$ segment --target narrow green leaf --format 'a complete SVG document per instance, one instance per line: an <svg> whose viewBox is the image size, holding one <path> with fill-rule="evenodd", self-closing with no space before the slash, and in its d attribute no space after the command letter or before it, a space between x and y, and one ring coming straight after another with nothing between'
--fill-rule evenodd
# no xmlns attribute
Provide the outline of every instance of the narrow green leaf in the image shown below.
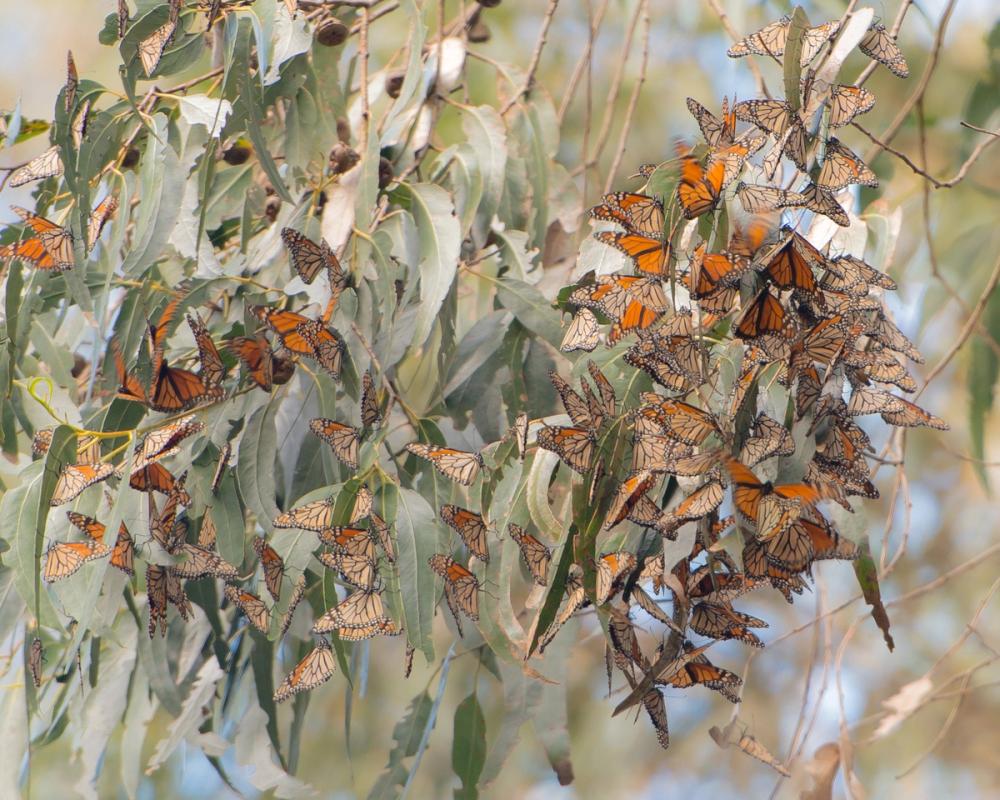
<svg viewBox="0 0 1000 800"><path fill-rule="evenodd" d="M538 615L536 626L528 651L529 658L535 651L540 639L545 633L555 618L562 601L565 590L566 580L570 567L573 562L578 530L575 523L570 526L568 535L563 545L559 561L555 573L551 575L545 600Z"/></svg>
<svg viewBox="0 0 1000 800"><path fill-rule="evenodd" d="M454 772L462 782L462 790L456 793L456 797L474 800L478 797L477 783L482 772L486 755L486 730L485 719L477 695L473 691L457 707L454 719L452 754L452 764Z"/></svg>
<svg viewBox="0 0 1000 800"><path fill-rule="evenodd" d="M419 745L421 737L431 713L433 702L427 691L423 691L411 700L404 715L394 727L392 736L395 744L388 754L388 761L385 769L368 795L368 800L388 800L399 796L395 788L404 784L407 774L402 765L403 760L415 754Z"/></svg>
<svg viewBox="0 0 1000 800"><path fill-rule="evenodd" d="M1000 372L1000 362L993 348L989 347L981 337L976 336L971 343L967 383L969 395L969 427L974 469L985 489L989 490L988 473L982 462L986 460L985 433L986 421L993 407L995 389ZM1000 336L1000 290L995 290L987 302L982 318L983 327L996 339Z"/></svg>
<svg viewBox="0 0 1000 800"><path fill-rule="evenodd" d="M275 472L275 456L277 452L277 439L274 420L277 404L271 401L255 411L248 423L240 444L237 469L237 480L240 494L246 507L255 514L258 524L267 531L272 531L274 518L280 513L276 503Z"/></svg>
<svg viewBox="0 0 1000 800"><path fill-rule="evenodd" d="M871 607L871 615L882 633L887 646L890 652L894 650L894 642L890 632L890 623L888 615L882 602L878 578L877 567L872 557L868 540L866 538L858 543L860 555L853 563L854 571L865 598L866 603Z"/></svg>
<svg viewBox="0 0 1000 800"><path fill-rule="evenodd" d="M416 223L420 244L419 278L420 282L420 303L417 309L415 327L410 345L413 350L424 345L456 275L462 237L459 224L450 195L438 185L419 184L401 184L395 194L399 203L411 212Z"/></svg>
<svg viewBox="0 0 1000 800"><path fill-rule="evenodd" d="M800 87L802 67L801 62L801 55L803 47L803 37L809 24L808 19L800 6L796 6L791 16L785 47L783 63L783 75L786 100L793 112L797 112L801 105Z"/></svg>
<svg viewBox="0 0 1000 800"><path fill-rule="evenodd" d="M442 528L434 511L423 496L410 489L399 488L395 529L398 552L397 558L400 586L403 599L403 618L407 639L412 646L424 653L428 660L435 658L431 635L435 607L438 599L437 578L428 566L428 559L436 552L442 552L445 547Z"/></svg>
<svg viewBox="0 0 1000 800"><path fill-rule="evenodd" d="M497 290L500 303L506 308L512 311L522 324L554 347L558 349L564 334L557 317L550 304L535 287L515 279L503 277L497 281Z"/></svg>

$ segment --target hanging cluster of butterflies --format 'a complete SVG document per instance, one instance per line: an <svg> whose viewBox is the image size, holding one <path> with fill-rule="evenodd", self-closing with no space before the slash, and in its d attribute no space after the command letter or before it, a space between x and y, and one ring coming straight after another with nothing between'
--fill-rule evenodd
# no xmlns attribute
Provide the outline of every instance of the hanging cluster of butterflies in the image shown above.
<svg viewBox="0 0 1000 800"><path fill-rule="evenodd" d="M217 343L196 311L189 310L185 319L196 344L196 369L171 365L165 354L179 309L193 301L181 291L147 324L144 347L131 365L115 340L111 345L118 386L115 396L176 417L137 441L133 457L115 465L101 455L100 438L84 436L71 461L60 471L51 500L52 507L70 503L88 488L109 479L128 479L128 487L148 496L147 536L135 537L123 521L113 546L105 542L105 525L91 517L69 510L69 522L84 535L76 540L50 542L43 557L42 577L50 583L68 578L88 562L109 558L111 565L133 577L136 552L147 562L145 580L149 601L149 634L166 633L168 605L175 605L182 619L187 620L192 610L183 582L211 576L226 582L223 596L243 613L254 628L266 635L271 629L275 608L242 584L256 573L245 575L216 552L216 530L211 507L204 509L195 541L190 541L192 499L185 487L187 474L175 475L167 465L186 439L205 430L205 424L184 411L218 403L238 392L258 388L267 392L288 381L301 358L309 359L335 380L339 380L345 347L341 335L327 323L349 279L326 241L317 243L289 227L280 232L296 273L309 284L323 271L328 279L331 298L319 320L272 306L249 306L246 317L260 328L250 336L236 336ZM377 633L399 633L382 613L372 540L367 529L332 526L333 502L307 505L274 519L275 528L299 527L318 532L320 543L330 549L318 558L358 591L315 623L315 633L336 631L343 640L361 640ZM310 421L309 428L349 470L357 469L361 431L338 421L321 417ZM325 639L276 693L279 700L329 678L333 667ZM280 555L263 537L253 540L265 587L275 604L281 599L285 566ZM368 519L387 558L395 559L389 528L372 509L372 495L365 487L359 492L351 526ZM382 417L375 382L370 372L362 376L361 417L367 429L378 425ZM306 587L303 577L285 593L279 635L284 635ZM231 445L227 442L219 451L210 493L216 494L230 463ZM52 428L36 431L32 452L44 456L52 443ZM244 367L245 379L226 384L229 371L223 352ZM166 498L158 509L157 494Z"/></svg>
<svg viewBox="0 0 1000 800"><path fill-rule="evenodd" d="M863 87L836 85L820 90L807 73L798 103L770 99L723 103L721 119L691 98L687 104L706 141L666 163L641 167L648 191L608 193L590 215L615 227L594 233L595 239L623 253L630 270L586 278L567 293L567 307L574 315L561 349L592 351L604 340L610 348L631 337L621 356L657 386L625 414L632 427L631 461L616 491L608 495L604 529L610 532L626 520L671 541L688 525L695 537L688 556L668 564L658 546L602 554L597 564L597 595L586 598L579 566L570 571L562 607L539 643L543 649L575 611L591 600L608 609L608 664L622 673L633 691L622 707L642 703L664 748L669 741L662 687L702 684L738 703L741 678L710 663L692 636L764 646L757 632L768 623L733 607L739 596L764 586L776 589L790 602L807 588L813 563L826 559L855 560L859 547L840 533L823 504L837 504L851 512L850 497L877 498L867 460L874 448L856 418L877 413L890 426L947 428L944 422L896 392L913 393L917 387L905 364L924 360L882 307L881 293L897 288L893 279L856 256L813 245L807 232L808 211L846 227L851 221L835 194L851 185L877 186L874 172L827 130L843 127L873 107L875 97ZM583 380L581 395L555 374L552 380L573 425L539 431L538 446L556 452L569 468L590 478L590 503L599 503L605 465L600 426L615 415L615 396L599 398ZM781 57L792 21L786 17L743 39L728 51L732 57L754 54ZM909 72L893 38L877 23L864 36L859 49L903 78ZM651 658L639 646L633 606L664 626L671 640ZM806 68L839 31L838 22L806 29L800 52ZM760 410L761 400L778 390L788 403L777 415ZM727 207L706 227L700 218L720 208L730 185L741 209ZM669 589L673 613L667 615L653 596ZM791 164L794 179L770 184L785 163ZM797 454L797 436L811 441L805 465ZM758 177L752 184L738 180L747 169ZM588 364L599 390L598 369ZM771 144L758 163L753 156ZM736 375L724 381L725 365Z"/></svg>

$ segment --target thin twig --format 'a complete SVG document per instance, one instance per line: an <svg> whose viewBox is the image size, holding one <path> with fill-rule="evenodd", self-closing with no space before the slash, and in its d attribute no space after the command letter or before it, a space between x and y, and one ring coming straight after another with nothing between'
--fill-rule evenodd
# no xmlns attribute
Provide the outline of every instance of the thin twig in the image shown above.
<svg viewBox="0 0 1000 800"><path fill-rule="evenodd" d="M501 115L505 115L515 104L522 95L526 95L532 88L536 71L539 65L542 53L547 40L547 35L555 12L558 5L559 0L550 0L543 19L542 26L531 57L524 84L507 102L501 110Z"/></svg>
<svg viewBox="0 0 1000 800"><path fill-rule="evenodd" d="M914 93L905 101L894 119L881 137L882 142L890 144L916 103L924 96L939 60L940 54L948 24L957 0L950 0L947 5L938 24L931 54L919 83ZM882 144L878 144L865 155L865 161L869 163L878 155L882 148Z"/></svg>
<svg viewBox="0 0 1000 800"><path fill-rule="evenodd" d="M718 0L707 0L708 5L719 19L721 24L726 32L734 42L740 41L743 37L738 33L731 23L727 15L720 5ZM767 87L762 73L754 58L748 58L747 62L756 83L757 93L771 99L771 95Z"/></svg>
<svg viewBox="0 0 1000 800"><path fill-rule="evenodd" d="M628 137L633 121L641 91L646 79L646 73L648 61L650 34L650 22L648 0L641 2L643 27L642 53L639 73L633 86L619 138L618 147L609 169L604 188L605 193L610 192L626 148Z"/></svg>
<svg viewBox="0 0 1000 800"><path fill-rule="evenodd" d="M573 99L580 80L585 69L589 70L592 63L593 46L607 10L610 0L603 0L594 19L589 23L587 44L575 66L565 89L557 115L558 122L561 127L569 107Z"/></svg>
<svg viewBox="0 0 1000 800"><path fill-rule="evenodd" d="M985 130L962 122L965 127L988 134L990 138L981 141L963 163L956 174L952 178L942 181L929 174L926 170L918 166L905 154L878 138L871 132L856 122L851 122L852 126L856 128L869 137L879 150L883 150L895 156L901 160L915 173L923 177L937 189L947 189L952 188L963 180L971 167L987 148L1000 138L1000 131Z"/></svg>

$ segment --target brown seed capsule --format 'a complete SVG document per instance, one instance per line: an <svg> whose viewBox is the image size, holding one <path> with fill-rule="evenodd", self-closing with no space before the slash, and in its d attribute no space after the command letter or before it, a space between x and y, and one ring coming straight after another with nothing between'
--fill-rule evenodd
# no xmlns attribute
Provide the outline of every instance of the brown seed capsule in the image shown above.
<svg viewBox="0 0 1000 800"><path fill-rule="evenodd" d="M489 41L491 37L491 31L485 23L478 19L469 27L467 34L469 42L476 43L483 43Z"/></svg>
<svg viewBox="0 0 1000 800"><path fill-rule="evenodd" d="M385 89L387 94L392 98L398 98L404 81L405 76L405 72L395 72L387 75L385 79Z"/></svg>
<svg viewBox="0 0 1000 800"><path fill-rule="evenodd" d="M332 174L337 175L346 172L356 165L360 159L360 155L352 148L348 145L338 141L331 150L329 157L329 167Z"/></svg>
<svg viewBox="0 0 1000 800"><path fill-rule="evenodd" d="M295 363L291 360L275 356L273 359L272 370L272 382L276 385L282 385L288 382L294 373L295 367Z"/></svg>
<svg viewBox="0 0 1000 800"><path fill-rule="evenodd" d="M234 165L240 165L248 161L253 152L252 146L247 141L240 139L222 153L222 158L227 164Z"/></svg>
<svg viewBox="0 0 1000 800"><path fill-rule="evenodd" d="M125 154L121 163L122 168L127 169L134 167L138 164L140 157L140 151L134 147L130 147Z"/></svg>
<svg viewBox="0 0 1000 800"><path fill-rule="evenodd" d="M345 118L338 118L336 123L338 139L342 142L346 143L350 143L351 137L351 131L349 123Z"/></svg>
<svg viewBox="0 0 1000 800"><path fill-rule="evenodd" d="M502 0L476 0L482 7L489 8L493 8L499 6Z"/></svg>
<svg viewBox="0 0 1000 800"><path fill-rule="evenodd" d="M378 174L379 174L379 188L384 189L391 183L394 177L394 171L392 163L385 157L380 158Z"/></svg>
<svg viewBox="0 0 1000 800"><path fill-rule="evenodd" d="M265 215L271 223L275 222L281 205L281 200L276 195L268 199L265 206Z"/></svg>
<svg viewBox="0 0 1000 800"><path fill-rule="evenodd" d="M316 34L316 41L323 46L331 47L340 45L347 39L349 32L348 28L342 23L336 20L331 20L320 27Z"/></svg>

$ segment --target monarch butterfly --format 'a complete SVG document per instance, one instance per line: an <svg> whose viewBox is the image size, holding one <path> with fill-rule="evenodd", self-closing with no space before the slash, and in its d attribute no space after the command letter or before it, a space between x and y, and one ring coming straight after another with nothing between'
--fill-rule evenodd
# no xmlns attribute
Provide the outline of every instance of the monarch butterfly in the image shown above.
<svg viewBox="0 0 1000 800"><path fill-rule="evenodd" d="M675 460L691 454L692 447L662 434L660 426L646 417L640 416L635 419L635 429L633 435L633 452L632 469L636 472L643 470L659 472L667 471L669 464Z"/></svg>
<svg viewBox="0 0 1000 800"><path fill-rule="evenodd" d="M848 403L848 415L860 416L879 413L885 421L894 426L907 427L925 426L941 430L949 429L948 424L940 418L933 415L916 405L899 397L864 387L855 389Z"/></svg>
<svg viewBox="0 0 1000 800"><path fill-rule="evenodd" d="M909 76L909 70L906 60L898 46L895 37L889 33L882 24L875 22L870 27L858 46L862 53L887 67L896 77L905 78Z"/></svg>
<svg viewBox="0 0 1000 800"><path fill-rule="evenodd" d="M52 542L46 552L46 560L42 572L42 576L46 582L54 582L71 576L85 563L105 556L111 553L111 549L97 540L92 539L88 541L76 542Z"/></svg>
<svg viewBox="0 0 1000 800"><path fill-rule="evenodd" d="M385 615L381 595L373 591L360 590L352 593L342 602L325 612L315 623L312 629L314 633L324 633L336 630L369 629L373 626L391 622Z"/></svg>
<svg viewBox="0 0 1000 800"><path fill-rule="evenodd" d="M740 699L735 687L741 686L743 682L738 675L711 664L704 654L698 654L666 679L665 683L676 688L688 688L699 684L718 692L731 702L738 703ZM687 653L693 649L691 642L684 642L684 648Z"/></svg>
<svg viewBox="0 0 1000 800"><path fill-rule="evenodd" d="M719 432L718 424L713 415L697 407L675 399L664 397L653 392L646 392L641 395L643 403L642 409L648 409L651 413L651 418L659 423L665 434L685 444L695 446L702 444L712 433Z"/></svg>
<svg viewBox="0 0 1000 800"><path fill-rule="evenodd" d="M41 640L35 636L30 645L28 660L28 665L32 680L33 685L37 688L41 686L42 668L42 664L45 659Z"/></svg>
<svg viewBox="0 0 1000 800"><path fill-rule="evenodd" d="M711 561L687 577L685 588L689 597L716 603L729 604L737 598L756 588L757 584L751 577L742 572L731 572L723 573L715 571L715 563Z"/></svg>
<svg viewBox="0 0 1000 800"><path fill-rule="evenodd" d="M216 553L200 546L187 543L183 543L176 549L175 554L186 557L171 568L179 578L194 579L209 576L226 580L234 580L238 578L239 573L236 567L226 561Z"/></svg>
<svg viewBox="0 0 1000 800"><path fill-rule="evenodd" d="M721 163L724 168L722 183L723 190L739 176L744 164L748 158L762 148L767 141L767 135L759 135L753 138L741 137L744 141L739 142L711 150L706 163L707 169L711 170L716 164Z"/></svg>
<svg viewBox="0 0 1000 800"><path fill-rule="evenodd" d="M94 541L102 544L106 527L95 519L86 515L73 511L68 511L67 516L71 524L87 535Z"/></svg>
<svg viewBox="0 0 1000 800"><path fill-rule="evenodd" d="M459 564L449 556L441 554L435 554L430 557L428 562L431 569L445 581L445 598L455 619L460 634L462 636L459 610L474 622L478 622L478 595L479 581L471 571Z"/></svg>
<svg viewBox="0 0 1000 800"><path fill-rule="evenodd" d="M113 218L117 210L119 203L116 197L109 195L97 205L93 211L88 221L87 236L87 246L88 252L95 246L107 222Z"/></svg>
<svg viewBox="0 0 1000 800"><path fill-rule="evenodd" d="M138 54L147 78L151 78L158 65L164 51L175 31L177 23L172 12L171 19L156 29L148 36L140 41L138 49Z"/></svg>
<svg viewBox="0 0 1000 800"><path fill-rule="evenodd" d="M43 428L36 431L32 440L32 453L37 456L44 455L50 449L54 428Z"/></svg>
<svg viewBox="0 0 1000 800"><path fill-rule="evenodd" d="M206 429L204 423L198 421L194 415L188 415L170 424L152 431L145 436L139 449L140 457L137 463L142 466L153 461L177 453L179 444L187 438Z"/></svg>
<svg viewBox="0 0 1000 800"><path fill-rule="evenodd" d="M595 596L599 605L607 602L618 588L619 579L625 574L634 569L636 565L636 559L633 553L627 552L616 552L612 553L602 554L597 563L596 588Z"/></svg>
<svg viewBox="0 0 1000 800"><path fill-rule="evenodd" d="M517 524L509 523L508 528L509 535L517 543L523 558L536 584L540 586L547 586L547 574L551 558L551 550Z"/></svg>
<svg viewBox="0 0 1000 800"><path fill-rule="evenodd" d="M355 500L351 515L350 522L352 524L368 518L372 511L374 502L374 496L366 484L362 484L359 488L355 496Z"/></svg>
<svg viewBox="0 0 1000 800"><path fill-rule="evenodd" d="M550 380L556 389L567 413L575 426L595 430L600 426L600 420L595 420L590 405L576 392L570 386L555 370L550 370L549 375Z"/></svg>
<svg viewBox="0 0 1000 800"><path fill-rule="evenodd" d="M512 429L518 450L519 459L523 461L527 450L528 440L529 419L527 413L522 411L516 416Z"/></svg>
<svg viewBox="0 0 1000 800"><path fill-rule="evenodd" d="M594 284L582 286L574 291L569 298L569 302L582 307L598 308L614 320L621 321L635 304L658 314L667 310L669 305L660 280L635 276L605 275L596 277Z"/></svg>
<svg viewBox="0 0 1000 800"><path fill-rule="evenodd" d="M339 552L371 558L375 558L374 541L367 529L342 526L323 528L318 535L321 542Z"/></svg>
<svg viewBox="0 0 1000 800"><path fill-rule="evenodd" d="M778 299L773 296L765 286L743 310L735 322L735 334L740 338L747 339L759 337L763 334L771 332L775 333L783 331L784 325L784 310Z"/></svg>
<svg viewBox="0 0 1000 800"><path fill-rule="evenodd" d="M145 388L135 375L127 371L119 343L115 339L111 339L111 346L115 367L119 383L116 393L117 397L127 400L147 404L147 394Z"/></svg>
<svg viewBox="0 0 1000 800"><path fill-rule="evenodd" d="M895 290L897 286L896 282L889 276L870 266L860 259L849 255L842 255L826 261L826 273L820 283L821 287L830 291L846 293L859 297L863 297L868 293L870 286L876 286L888 290Z"/></svg>
<svg viewBox="0 0 1000 800"><path fill-rule="evenodd" d="M283 680L273 694L273 702L280 703L298 693L316 688L326 682L335 673L335 662L330 643L325 639L320 639L312 651L310 651Z"/></svg>
<svg viewBox="0 0 1000 800"><path fill-rule="evenodd" d="M726 146L733 143L735 136L735 130L736 116L729 111L728 98L724 98L722 102L721 119L716 117L703 106L689 96L686 100L687 108L695 119L707 143L711 146Z"/></svg>
<svg viewBox="0 0 1000 800"><path fill-rule="evenodd" d="M361 408L361 416L363 424L368 427L373 427L379 424L381 416L374 380L369 369L362 377L362 391L360 404Z"/></svg>
<svg viewBox="0 0 1000 800"><path fill-rule="evenodd" d="M474 483L484 463L480 454L420 443L411 443L406 445L406 450L414 455L427 460L445 477L462 485L468 486Z"/></svg>
<svg viewBox="0 0 1000 800"><path fill-rule="evenodd" d="M283 560L276 550L267 543L266 539L256 536L253 541L253 548L261 563L264 574L266 588L276 602L280 596L281 584L285 568Z"/></svg>
<svg viewBox="0 0 1000 800"><path fill-rule="evenodd" d="M870 337L890 350L901 353L916 363L924 363L924 358L913 344L881 310L874 320L869 321L869 327L864 331Z"/></svg>
<svg viewBox="0 0 1000 800"><path fill-rule="evenodd" d="M64 88L64 109L67 115L71 115L72 110L75 104L77 91L79 83L78 72L71 51L67 51L67 76Z"/></svg>
<svg viewBox="0 0 1000 800"><path fill-rule="evenodd" d="M815 486L803 483L773 485L769 482L761 482L749 468L732 458L726 460L726 465L732 479L734 505L746 517L752 521L757 522L761 500L766 496L773 494L786 500L798 501L806 506L812 506L828 494Z"/></svg>
<svg viewBox="0 0 1000 800"><path fill-rule="evenodd" d="M259 335L254 337L235 337L225 343L225 348L234 355L245 365L250 376L256 385L265 391L270 392L273 386L273 354L270 346L265 338Z"/></svg>
<svg viewBox="0 0 1000 800"><path fill-rule="evenodd" d="M635 507L657 480L658 475L648 470L643 470L632 475L620 484L618 491L609 508L604 523L604 529L609 530L630 515Z"/></svg>
<svg viewBox="0 0 1000 800"><path fill-rule="evenodd" d="M627 350L624 356L625 362L648 373L653 380L666 388L676 391L687 391L690 378L679 370L672 361L665 362L661 360L659 351L655 344L647 338L640 341Z"/></svg>
<svg viewBox="0 0 1000 800"><path fill-rule="evenodd" d="M735 639L752 646L762 648L764 644L749 628L769 627L765 621L723 605L701 602L693 607L689 625L692 630L701 635L716 639Z"/></svg>
<svg viewBox="0 0 1000 800"><path fill-rule="evenodd" d="M737 298L740 275L746 270L746 265L735 260L725 253L706 253L706 242L701 242L695 249L689 260L689 270L685 281L692 299L699 300L699 307L717 313L728 313Z"/></svg>
<svg viewBox="0 0 1000 800"><path fill-rule="evenodd" d="M329 445L334 455L351 470L357 469L358 463L358 453L360 438L357 431L351 427L326 418L313 418L309 424L310 430Z"/></svg>
<svg viewBox="0 0 1000 800"><path fill-rule="evenodd" d="M625 232L601 231L594 234L594 238L606 245L613 247L628 256L637 270L645 275L664 277L670 274L670 264L672 256L672 248L668 239L651 237L637 232Z"/></svg>
<svg viewBox="0 0 1000 800"><path fill-rule="evenodd" d="M380 545L387 559L391 563L395 563L396 560L395 547L393 543L389 526L378 514L372 512L370 516L371 525L378 539Z"/></svg>
<svg viewBox="0 0 1000 800"><path fill-rule="evenodd" d="M721 193L726 175L726 164L722 161L718 161L703 168L695 157L688 155L682 158L677 194L685 219L694 219L714 209Z"/></svg>
<svg viewBox="0 0 1000 800"><path fill-rule="evenodd" d="M299 232L289 227L284 227L281 231L281 238L291 257L292 266L304 283L310 284L321 270L332 270L337 273L343 273L335 254L323 238L318 244Z"/></svg>
<svg viewBox="0 0 1000 800"><path fill-rule="evenodd" d="M288 629L292 623L295 611L305 595L306 587L306 579L303 573L297 580L290 596L287 608L283 616L279 636L279 640L283 638Z"/></svg>
<svg viewBox="0 0 1000 800"><path fill-rule="evenodd" d="M872 109L875 103L875 95L863 87L848 85L836 85L831 88L831 92L828 100L830 111L829 123L831 127L842 127L850 124L856 116L866 113Z"/></svg>
<svg viewBox="0 0 1000 800"><path fill-rule="evenodd" d="M538 651L542 653L558 632L577 610L582 606L586 599L583 584L582 577L579 572L579 567L571 564L571 569L578 571L567 576L565 590L567 597L565 602L552 622L538 641Z"/></svg>
<svg viewBox="0 0 1000 800"><path fill-rule="evenodd" d="M170 367L165 358L160 357L158 370L154 372L154 377L146 403L153 410L167 412L180 412L205 401L222 399L223 393L221 387L208 385L202 377L188 370Z"/></svg>
<svg viewBox="0 0 1000 800"><path fill-rule="evenodd" d="M590 470L593 453L596 446L596 437L588 430L576 427L559 427L545 425L537 434L538 447L555 453L569 466L578 473L583 474Z"/></svg>
<svg viewBox="0 0 1000 800"><path fill-rule="evenodd" d="M22 166L12 171L8 176L7 185L13 188L35 181L62 174L63 166L59 155L60 151L58 145L51 147L41 154Z"/></svg>
<svg viewBox="0 0 1000 800"><path fill-rule="evenodd" d="M0 248L0 258L17 258L31 262L38 269L49 271L64 271L74 267L73 236L70 231L44 218L17 206L11 206L12 210L20 216L36 235L31 238Z"/></svg>
<svg viewBox="0 0 1000 800"><path fill-rule="evenodd" d="M765 545L755 540L751 540L744 546L742 558L746 573L751 579L768 581L772 587L781 592L789 603L793 602L792 594L802 594L806 584L796 572L770 562L766 556Z"/></svg>
<svg viewBox="0 0 1000 800"><path fill-rule="evenodd" d="M634 331L642 332L646 330L659 320L661 312L649 307L638 301L633 300L629 303L621 317L616 321L608 335L608 343L610 347L619 341L625 336Z"/></svg>
<svg viewBox="0 0 1000 800"><path fill-rule="evenodd" d="M249 311L271 329L278 337L284 347L292 353L309 356L316 356L315 345L305 339L305 331L308 329L312 342L321 342L326 349L339 345L339 339L327 328L317 321L291 311L274 309L266 306L250 306Z"/></svg>
<svg viewBox="0 0 1000 800"><path fill-rule="evenodd" d="M796 289L806 292L814 292L816 288L816 280L812 271L813 267L822 268L827 261L806 239L794 231L789 231L786 237L767 252L759 262L758 267L777 287L784 289Z"/></svg>
<svg viewBox="0 0 1000 800"><path fill-rule="evenodd" d="M106 464L77 464L64 466L56 483L50 503L54 507L72 501L86 489L95 484L105 480L115 472L113 465Z"/></svg>
<svg viewBox="0 0 1000 800"><path fill-rule="evenodd" d="M161 512L157 511L153 494L148 494L150 534L168 553L174 553L186 537L186 526L182 524L177 524L176 513L181 497L180 491L175 486L175 491L170 494ZM183 488L184 475L176 481Z"/></svg>
<svg viewBox="0 0 1000 800"><path fill-rule="evenodd" d="M785 426L761 412L752 423L752 434L745 442L740 452L740 461L749 467L753 466L773 456L784 456L791 455L795 449L795 444L790 432Z"/></svg>
<svg viewBox="0 0 1000 800"><path fill-rule="evenodd" d="M229 466L229 461L232 451L232 447L231 443L227 441L220 450L212 480L210 486L212 494L216 496L225 473Z"/></svg>
<svg viewBox="0 0 1000 800"><path fill-rule="evenodd" d="M377 563L373 558L342 553L321 553L318 558L325 566L339 573L345 581L359 588L366 590L372 590L378 577Z"/></svg>
<svg viewBox="0 0 1000 800"><path fill-rule="evenodd" d="M323 370L327 372L334 380L339 380L341 374L343 355L346 349L343 340L337 332L325 326L317 320L308 320L299 326L298 332L311 349L312 355Z"/></svg>
<svg viewBox="0 0 1000 800"><path fill-rule="evenodd" d="M253 627L266 636L270 628L271 614L266 605L257 595L227 583L224 590L226 598L244 614Z"/></svg>
<svg viewBox="0 0 1000 800"><path fill-rule="evenodd" d="M668 720L664 698L661 692L655 688L651 688L642 695L642 703L656 732L658 742L663 749L669 749L669 737Z"/></svg>
<svg viewBox="0 0 1000 800"><path fill-rule="evenodd" d="M188 324L195 338L199 353L199 359L201 366L200 375L208 387L216 387L220 385L226 374L226 369L218 350L206 327L199 318L188 314L187 319Z"/></svg>
<svg viewBox="0 0 1000 800"><path fill-rule="evenodd" d="M800 339L792 345L790 352L790 364L793 370L816 363L827 365L833 364L840 355L846 343L848 333L845 329L842 317L837 315L821 321L804 333Z"/></svg>
<svg viewBox="0 0 1000 800"><path fill-rule="evenodd" d="M198 541L199 546L206 548L214 548L216 543L217 535L217 529L214 520L211 507L206 507L199 530Z"/></svg>
<svg viewBox="0 0 1000 800"><path fill-rule="evenodd" d="M604 195L601 204L591 209L590 214L593 218L615 222L630 232L654 239L663 238L664 219L663 204L659 199L642 194L627 192L617 192Z"/></svg>
<svg viewBox="0 0 1000 800"><path fill-rule="evenodd" d="M296 528L318 532L330 527L333 521L333 514L336 497L331 497L324 500L314 501L292 509L280 515L273 520L273 527L278 528Z"/></svg>
<svg viewBox="0 0 1000 800"><path fill-rule="evenodd" d="M808 199L800 193L763 185L746 184L741 182L737 186L735 192L745 212L754 214L768 212L787 207L800 207L806 205Z"/></svg>
<svg viewBox="0 0 1000 800"><path fill-rule="evenodd" d="M616 410L616 397L614 389L610 382L597 365L593 361L588 361L587 365L588 371L597 388L600 395L601 410L606 417L614 417Z"/></svg>
<svg viewBox="0 0 1000 800"><path fill-rule="evenodd" d="M806 132L800 116L787 102L775 100L753 100L739 102L734 108L734 113L738 119L751 123L760 129L773 135L778 141L770 159L774 159L774 164L770 166L765 165L765 172L769 177L773 176L777 165L777 161L782 153L792 160L801 171L806 169L805 157L806 153Z"/></svg>
<svg viewBox="0 0 1000 800"><path fill-rule="evenodd" d="M673 510L662 515L655 527L664 535L672 539L676 538L676 530L687 521L700 519L713 511L721 505L724 495L722 484L716 480L711 480L694 491Z"/></svg>
<svg viewBox="0 0 1000 800"><path fill-rule="evenodd" d="M154 636L158 626L160 628L161 636L165 637L167 630L167 568L153 564L148 564L145 577L146 582L147 602L149 610L148 632L151 640Z"/></svg>
<svg viewBox="0 0 1000 800"><path fill-rule="evenodd" d="M134 541L126 525L123 521L120 525L116 542L113 548L109 564L130 576L134 576Z"/></svg>
<svg viewBox="0 0 1000 800"><path fill-rule="evenodd" d="M813 548L813 559L818 560L836 559L843 560L854 560L861 554L855 542L843 537L830 522L821 516L816 514L814 519L804 518L799 523L809 537Z"/></svg>
<svg viewBox="0 0 1000 800"><path fill-rule="evenodd" d="M849 227L850 220L846 212L836 199L833 192L817 184L810 184L799 193L805 200L804 207L811 211L828 217L838 225L842 227Z"/></svg>
<svg viewBox="0 0 1000 800"><path fill-rule="evenodd" d="M791 16L783 16L782 18L749 35L729 48L726 54L733 58L743 57L750 54L780 56L784 54L791 21ZM840 21L831 21L817 26L806 28L803 34L800 58L800 65L804 67L812 60L826 42L840 30Z"/></svg>
<svg viewBox="0 0 1000 800"><path fill-rule="evenodd" d="M871 187L878 186L878 181L876 175L859 157L841 143L837 138L831 137L826 142L823 163L819 174L816 180L817 185L824 187L831 191L837 191L851 184L858 184Z"/></svg>
<svg viewBox="0 0 1000 800"><path fill-rule="evenodd" d="M126 0L118 0L117 27L118 37L119 39L123 38L125 33L130 16L128 6Z"/></svg>
<svg viewBox="0 0 1000 800"><path fill-rule="evenodd" d="M449 504L440 506L440 516L443 521L457 532L471 553L485 564L489 562L489 553L487 545L487 527L481 515L463 508Z"/></svg>
<svg viewBox="0 0 1000 800"><path fill-rule="evenodd" d="M592 351L600 344L600 328L596 317L589 308L580 308L573 317L567 332L560 345L560 350L564 352L571 352L575 350Z"/></svg>

